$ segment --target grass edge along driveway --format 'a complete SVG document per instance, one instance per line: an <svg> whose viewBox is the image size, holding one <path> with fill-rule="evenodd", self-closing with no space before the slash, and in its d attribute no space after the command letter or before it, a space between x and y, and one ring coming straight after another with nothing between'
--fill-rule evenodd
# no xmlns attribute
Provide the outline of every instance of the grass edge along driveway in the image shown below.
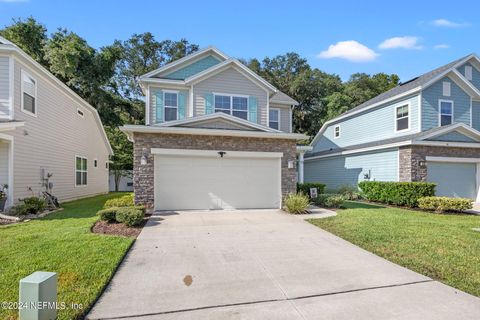
<svg viewBox="0 0 480 320"><path fill-rule="evenodd" d="M461 214L439 214L399 208L385 207L353 202L347 202L345 210L339 210L337 216L323 219L311 219L309 222L373 253L395 263L476 296L480 298L480 233L471 229L480 227L480 216Z"/></svg>
<svg viewBox="0 0 480 320"><path fill-rule="evenodd" d="M64 210L50 215L44 218L14 225L0 226L0 301L18 301L18 287L20 279L36 271L45 271L58 272L58 302L66 302L67 309L58 311L58 319L73 319L81 317L96 299L113 274L117 266L130 247L134 240L130 238L96 234L91 233L90 229L97 219L96 212L103 207L106 200L124 195L124 193L111 193L107 195L102 195L61 204ZM10 310L0 309L0 319L16 319L18 315L18 310ZM70 308L71 303L81 304L83 309L74 309Z"/></svg>

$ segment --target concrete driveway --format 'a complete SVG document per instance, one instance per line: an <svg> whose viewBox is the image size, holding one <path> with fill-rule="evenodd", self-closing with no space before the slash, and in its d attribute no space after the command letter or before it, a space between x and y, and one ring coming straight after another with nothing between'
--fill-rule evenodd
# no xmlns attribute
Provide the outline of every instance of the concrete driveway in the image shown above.
<svg viewBox="0 0 480 320"><path fill-rule="evenodd" d="M464 293L382 259L296 217L274 210L246 211L180 212L152 216L108 287L88 316L89 319L362 319L478 319L480 312L480 299Z"/></svg>

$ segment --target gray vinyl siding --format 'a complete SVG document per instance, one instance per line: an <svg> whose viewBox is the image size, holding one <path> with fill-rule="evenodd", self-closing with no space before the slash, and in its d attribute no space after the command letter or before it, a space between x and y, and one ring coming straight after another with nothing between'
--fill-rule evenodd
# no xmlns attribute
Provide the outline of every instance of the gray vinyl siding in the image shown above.
<svg viewBox="0 0 480 320"><path fill-rule="evenodd" d="M8 133L14 136L14 200L37 194L43 190L41 186L40 173L42 168L53 175L50 181L53 183L53 193L62 201L108 192L108 170L105 165L108 160L108 149L103 139L101 131L96 122L93 113L65 93L65 89L52 82L28 65L15 59L14 68L14 112L15 120L25 121L25 126ZM37 80L37 118L21 111L21 71L22 67ZM88 186L75 187L75 155L82 156L88 158ZM84 112L84 119L77 114L77 107ZM94 169L94 159L98 160L98 167Z"/></svg>
<svg viewBox="0 0 480 320"><path fill-rule="evenodd" d="M433 84L422 92L422 132L439 126L439 100L450 100L454 102L454 106L453 123L463 123L470 126L470 104L471 100L469 95L465 92L448 77L445 77ZM451 96L443 96L443 82L451 82Z"/></svg>
<svg viewBox="0 0 480 320"><path fill-rule="evenodd" d="M9 144L6 142L1 142L0 140L0 189L6 184L8 185L9 182L8 177L8 168L9 162L8 164L9 158L9 154L8 156L9 148Z"/></svg>
<svg viewBox="0 0 480 320"><path fill-rule="evenodd" d="M193 90L194 100L194 109L193 116L205 115L205 94L214 92L216 93L235 94L253 96L257 98L257 122L262 125L268 126L267 119L267 93L258 85L233 68L229 68L195 85Z"/></svg>
<svg viewBox="0 0 480 320"><path fill-rule="evenodd" d="M326 189L336 189L345 185L356 186L359 182L364 180L364 174L370 173L371 180L380 181L398 181L398 148L379 151L329 157L319 159L305 160L304 167L304 172L305 182L317 182L326 184Z"/></svg>
<svg viewBox="0 0 480 320"><path fill-rule="evenodd" d="M0 56L0 117L4 117L9 115L9 102L10 88L9 65L9 57L4 56Z"/></svg>
<svg viewBox="0 0 480 320"><path fill-rule="evenodd" d="M292 119L291 114L291 107L286 105L276 104L270 104L270 108L274 108L279 109L280 113L279 118L280 118L279 129L281 131L290 133L291 131L291 123Z"/></svg>

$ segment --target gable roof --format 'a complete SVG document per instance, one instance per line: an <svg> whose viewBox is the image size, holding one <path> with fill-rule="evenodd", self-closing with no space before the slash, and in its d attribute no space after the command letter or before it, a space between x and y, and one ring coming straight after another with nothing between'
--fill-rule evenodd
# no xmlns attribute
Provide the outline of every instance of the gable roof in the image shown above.
<svg viewBox="0 0 480 320"><path fill-rule="evenodd" d="M306 154L305 157L308 158L331 155L335 155L341 153L348 153L363 152L363 150L374 149L380 149L394 147L411 144L424 145L435 145L439 143L453 144L457 143L467 147L480 147L480 132L462 123L458 123L440 127L436 127L426 131L375 141L333 149L325 150ZM457 132L470 138L476 142L452 141L443 141L440 139L435 141L431 141L435 138L440 137L453 132Z"/></svg>
<svg viewBox="0 0 480 320"><path fill-rule="evenodd" d="M159 124L155 124L154 126L161 127L178 127L188 125L193 125L197 123L201 123L206 121L219 119L224 120L245 129L260 131L264 132L281 133L281 131L274 129L249 121L227 114L219 112L210 114L173 121L164 122Z"/></svg>
<svg viewBox="0 0 480 320"><path fill-rule="evenodd" d="M187 86L200 82L230 67L234 68L239 72L252 81L269 92L271 102L274 103L289 105L298 105L298 102L287 95L281 92L271 84L242 63L236 59L230 57L213 46L208 47L200 50L145 74L139 77L139 82L144 90L144 84L150 83L162 85ZM180 69L211 54L218 58L221 62L205 69L198 73L190 76L184 79L170 79L166 77L158 77L159 74L166 74Z"/></svg>
<svg viewBox="0 0 480 320"><path fill-rule="evenodd" d="M30 63L40 74L44 75L46 79L51 81L67 95L71 98L79 103L88 110L92 112L95 121L99 129L101 135L105 144L110 155L113 155L113 151L99 115L97 109L92 106L71 89L64 83L56 77L48 70L13 43L2 37L0 37L0 52L5 51L14 54L16 58L24 62Z"/></svg>
<svg viewBox="0 0 480 320"><path fill-rule="evenodd" d="M402 83L399 85L355 107L332 119L324 123L324 124L312 141L311 146L316 141L325 130L328 125L339 120L367 110L369 109L421 91L421 90L425 89L440 79L446 76L451 76L453 81L460 86L471 95L480 97L480 91L476 88L462 75L455 69L473 59L479 63L480 63L480 59L473 53L456 60L422 75Z"/></svg>

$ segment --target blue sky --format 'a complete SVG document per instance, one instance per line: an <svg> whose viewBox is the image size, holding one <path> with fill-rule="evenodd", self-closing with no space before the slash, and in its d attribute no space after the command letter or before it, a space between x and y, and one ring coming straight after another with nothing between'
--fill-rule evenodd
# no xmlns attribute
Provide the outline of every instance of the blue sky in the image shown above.
<svg viewBox="0 0 480 320"><path fill-rule="evenodd" d="M311 65L329 73L336 73L345 79L354 72L374 73L379 72L398 73L403 81L473 52L480 53L478 15L480 4L473 1L440 2L406 1L300 1L190 1L88 1L0 0L0 26L11 24L11 18L32 16L46 25L51 33L58 27L64 27L79 34L95 47L111 44L114 39L127 39L131 34L151 31L158 40L184 38L201 46L214 45L229 55L239 58L261 58L294 51L307 58Z"/></svg>

